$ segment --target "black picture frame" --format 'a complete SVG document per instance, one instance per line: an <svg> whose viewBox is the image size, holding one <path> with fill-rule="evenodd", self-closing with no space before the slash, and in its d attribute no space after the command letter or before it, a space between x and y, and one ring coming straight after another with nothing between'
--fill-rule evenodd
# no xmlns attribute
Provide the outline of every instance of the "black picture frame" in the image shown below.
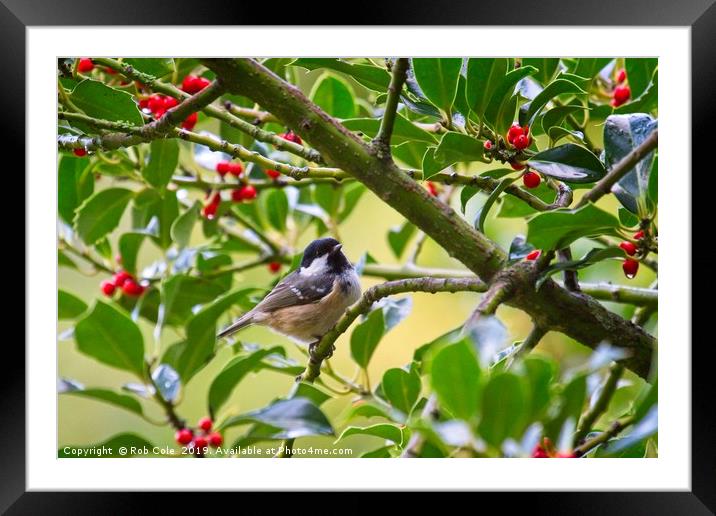
<svg viewBox="0 0 716 516"><path fill-rule="evenodd" d="M692 75L692 121L692 161L694 170L712 171L711 156L716 84L716 5L713 0L690 0L678 3L665 0L602 0L597 3L585 0L528 2L517 1L483 4L461 0L413 0L408 7L377 2L340 20L356 24L437 25L526 25L691 26ZM25 89L26 27L42 25L141 25L146 23L174 25L216 25L245 24L247 20L259 21L261 6L254 2L232 1L195 2L176 0L171 2L74 0L0 0L0 52L4 79L0 96L5 130L3 141L6 149L25 149L25 108L26 104ZM552 493L540 492L510 495L508 504L513 510L521 506L535 514L714 514L716 507L716 423L711 379L713 366L709 354L712 339L692 339L692 492ZM0 457L0 510L13 514L59 513L86 514L145 512L160 504L165 513L184 498L175 493L161 496L151 493L50 493L26 492L25 483L25 432L25 350L6 339L3 357L6 364L0 377L0 412L5 446ZM310 7L293 5L283 9L272 9L270 24L317 24L316 12L337 13L335 3L311 2ZM696 207L709 204L697 202L696 195L708 195L708 188L693 189L692 236L696 239L711 234L708 213L698 214ZM712 259L709 253L691 253L694 274L713 275ZM709 302L697 303L692 289L692 319L693 323L708 320ZM484 493L480 497L490 496L494 502L505 504L505 495ZM341 505L350 507L348 499L361 495L353 494L341 499ZM286 511L300 503L292 497L286 504ZM689 339L691 328L684 328L683 335ZM667 345L685 346L685 342L671 342ZM212 495L210 504L216 508L216 495ZM689 171L669 171L685 174Z"/></svg>

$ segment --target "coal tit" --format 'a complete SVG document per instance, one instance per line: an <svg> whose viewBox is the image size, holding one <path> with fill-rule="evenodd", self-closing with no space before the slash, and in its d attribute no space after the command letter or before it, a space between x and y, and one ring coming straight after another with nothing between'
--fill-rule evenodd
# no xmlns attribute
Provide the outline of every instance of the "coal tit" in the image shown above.
<svg viewBox="0 0 716 516"><path fill-rule="evenodd" d="M340 243L332 238L316 239L308 245L304 251L300 267L281 280L256 306L218 334L219 338L228 336L247 326L254 324L263 325L302 343L315 343L332 328L348 307L357 301L361 293L359 279L353 266L342 252Z"/></svg>

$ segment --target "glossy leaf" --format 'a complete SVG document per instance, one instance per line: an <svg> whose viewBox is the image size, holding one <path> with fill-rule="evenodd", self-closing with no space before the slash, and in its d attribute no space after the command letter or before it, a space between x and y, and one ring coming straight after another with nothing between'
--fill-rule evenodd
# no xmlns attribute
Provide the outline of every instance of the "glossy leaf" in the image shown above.
<svg viewBox="0 0 716 516"><path fill-rule="evenodd" d="M142 335L138 327L128 315L113 306L98 300L92 311L75 325L75 338L79 351L107 365L132 372L140 377L144 377L144 344Z"/></svg>
<svg viewBox="0 0 716 516"><path fill-rule="evenodd" d="M265 424L280 430L277 434L273 434L273 438L296 438L311 435L333 435L334 431L328 420L318 407L306 398L297 397L286 400L279 400L264 408L244 414L232 417L222 424L221 428L228 428L239 425L253 422Z"/></svg>
<svg viewBox="0 0 716 516"><path fill-rule="evenodd" d="M334 444L339 442L352 435L365 435L377 437L387 440L399 445L402 443L403 437L402 430L396 425L385 423L381 423L367 427L363 427L349 426L343 431Z"/></svg>
<svg viewBox="0 0 716 516"><path fill-rule="evenodd" d="M447 113L451 112L457 91L458 81L462 64L462 58L412 58L412 67L416 80L426 97L435 105Z"/></svg>
<svg viewBox="0 0 716 516"><path fill-rule="evenodd" d="M493 97L495 91L507 73L509 65L509 59L503 58L470 58L467 65L466 80L466 100L473 113L477 115L478 118L482 119L489 103Z"/></svg>
<svg viewBox="0 0 716 516"><path fill-rule="evenodd" d="M482 417L479 427L480 436L494 446L499 447L506 438L511 437L516 438L520 436L523 430L527 412L529 408L529 401L526 387L521 378L514 374L508 373L501 373L491 377L484 388L482 403Z"/></svg>
<svg viewBox="0 0 716 516"><path fill-rule="evenodd" d="M442 138L433 156L438 162L447 164L446 166L459 162L485 161L483 143L475 138L461 133L453 132L447 132Z"/></svg>
<svg viewBox="0 0 716 516"><path fill-rule="evenodd" d="M400 258L405 250L410 240L416 232L417 228L409 222L405 222L404 224L398 227L390 229L387 236L389 245L396 258Z"/></svg>
<svg viewBox="0 0 716 516"><path fill-rule="evenodd" d="M179 247L185 247L189 244L193 228L198 218L200 209L200 203L197 201L188 209L173 221L170 230L172 240L177 243Z"/></svg>
<svg viewBox="0 0 716 516"><path fill-rule="evenodd" d="M572 94L585 94L586 92L573 82L563 79L556 79L544 88L531 102L528 107L526 119L531 126L534 119L551 100L559 95Z"/></svg>
<svg viewBox="0 0 716 516"><path fill-rule="evenodd" d="M382 310L373 310L363 322L356 326L351 335L350 344L351 356L358 365L364 368L367 367L378 344L382 338L385 332L385 322Z"/></svg>
<svg viewBox="0 0 716 516"><path fill-rule="evenodd" d="M590 203L577 210L560 210L540 213L528 221L528 241L537 248L544 250L562 248L581 237L599 235L609 233L619 227L619 221L615 216L601 209Z"/></svg>
<svg viewBox="0 0 716 516"><path fill-rule="evenodd" d="M571 105L557 106L552 108L543 114L541 122L542 127L545 133L549 133L549 130L554 127L560 126L569 115L577 113L586 109L584 106L580 105L570 104Z"/></svg>
<svg viewBox="0 0 716 516"><path fill-rule="evenodd" d="M318 406L322 405L326 400L332 399L332 396L312 384L304 382L296 382L289 398L306 398Z"/></svg>
<svg viewBox="0 0 716 516"><path fill-rule="evenodd" d="M82 389L66 390L63 394L91 399L112 405L129 411L141 416L143 412L142 406L136 398L115 392L111 390L99 388L93 388L89 389Z"/></svg>
<svg viewBox="0 0 716 516"><path fill-rule="evenodd" d="M349 63L341 59L331 58L298 58L290 64L293 66L298 66L310 70L314 70L324 68L332 70L348 75L364 86L372 90L377 91L382 93L387 91L390 81L390 75L385 69L370 65Z"/></svg>
<svg viewBox="0 0 716 516"><path fill-rule="evenodd" d="M94 175L89 169L90 160L86 157L79 157L68 155L62 155L59 160L57 181L58 191L58 212L61 218L68 224L72 224L75 216L75 211L82 203L85 199L91 195L94 189Z"/></svg>
<svg viewBox="0 0 716 516"><path fill-rule="evenodd" d="M140 126L144 124L143 118L131 95L127 93L108 86L101 82L90 79L86 79L78 84L69 96L72 103L90 117L117 122L124 122L134 126Z"/></svg>
<svg viewBox="0 0 716 516"><path fill-rule="evenodd" d="M528 66L523 66L507 73L501 80L495 89L492 97L487 104L484 117L486 122L494 127L500 119L500 114L504 112L507 105L514 102L513 99L514 91L517 83L526 77L533 74L537 71L534 67Z"/></svg>
<svg viewBox="0 0 716 516"><path fill-rule="evenodd" d="M289 203L285 192L281 189L275 189L270 191L266 197L266 214L268 221L272 227L279 231L284 231L286 228L287 219L289 210Z"/></svg>
<svg viewBox="0 0 716 516"><path fill-rule="evenodd" d="M153 76L157 78L161 78L171 73L175 70L175 66L174 59L170 58L124 58L123 63L131 66L136 70L149 75Z"/></svg>
<svg viewBox="0 0 716 516"><path fill-rule="evenodd" d="M472 420L477 416L481 401L481 371L475 353L469 340L462 340L456 343L448 345L439 350L432 360L431 371L431 381L433 388L437 395L441 405L457 418L465 420Z"/></svg>
<svg viewBox="0 0 716 516"><path fill-rule="evenodd" d="M391 368L385 372L381 383L384 394L391 405L406 414L409 414L413 406L417 400L421 389L421 384L419 376L399 368Z"/></svg>
<svg viewBox="0 0 716 516"><path fill-rule="evenodd" d="M313 102L324 110L330 115L340 119L353 118L356 114L356 108L354 100L354 95L348 84L330 74L323 74L314 85L310 98Z"/></svg>
<svg viewBox="0 0 716 516"><path fill-rule="evenodd" d="M149 184L157 188L164 188L170 181L178 164L179 156L179 146L177 141L172 139L158 139L151 142L150 149L150 155L148 163L142 168L142 175Z"/></svg>
<svg viewBox="0 0 716 516"><path fill-rule="evenodd" d="M559 68L559 58L524 58L521 63L526 66L531 66L539 70L534 74L534 78L543 85L548 85L548 84Z"/></svg>
<svg viewBox="0 0 716 516"><path fill-rule="evenodd" d="M395 118L393 131L391 137L391 144L394 145L409 142L422 142L431 144L437 141L434 135L420 128L398 113ZM342 124L351 131L362 133L370 138L374 138L378 133L381 120L376 118L356 118L352 119L343 120Z"/></svg>
<svg viewBox="0 0 716 516"><path fill-rule="evenodd" d="M476 223L476 227L480 232L484 233L484 224L490 209L500 196L517 178L504 178L490 194L485 203L480 210Z"/></svg>
<svg viewBox="0 0 716 516"><path fill-rule="evenodd" d="M644 92L651 82L658 65L658 58L650 58L641 57L637 58L625 58L625 68L627 73L628 83L631 90L632 98L636 98Z"/></svg>
<svg viewBox="0 0 716 516"><path fill-rule="evenodd" d="M109 188L100 191L88 198L78 209L74 221L75 229L82 240L88 245L92 245L117 227L128 203L135 195L133 191L122 188Z"/></svg>
<svg viewBox="0 0 716 516"><path fill-rule="evenodd" d="M545 423L545 436L551 439L556 443L564 425L570 421L576 427L583 409L586 397L587 387L586 375L581 374L574 377L565 387L559 398L558 409L553 417Z"/></svg>
<svg viewBox="0 0 716 516"><path fill-rule="evenodd" d="M87 308L87 304L76 296L64 290L60 289L58 291L58 319L73 319L83 314Z"/></svg>

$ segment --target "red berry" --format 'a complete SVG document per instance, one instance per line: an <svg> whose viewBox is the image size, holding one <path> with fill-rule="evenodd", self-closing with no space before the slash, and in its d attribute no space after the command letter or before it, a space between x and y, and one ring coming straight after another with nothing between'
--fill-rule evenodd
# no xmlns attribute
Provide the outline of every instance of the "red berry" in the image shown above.
<svg viewBox="0 0 716 516"><path fill-rule="evenodd" d="M281 175L282 174L278 171L270 169L269 169L265 171L266 175L272 179L276 179L280 177Z"/></svg>
<svg viewBox="0 0 716 516"><path fill-rule="evenodd" d="M190 131L193 130L193 129L196 124L198 120L198 112L197 114L196 112L191 114L182 122L181 126L182 128Z"/></svg>
<svg viewBox="0 0 716 516"><path fill-rule="evenodd" d="M522 127L523 133L526 136L530 135L529 134L529 129L530 129L528 124L526 124Z"/></svg>
<svg viewBox="0 0 716 516"><path fill-rule="evenodd" d="M79 60L79 61L77 69L80 73L87 73L91 71L94 67L94 64L92 60L88 58L83 58Z"/></svg>
<svg viewBox="0 0 716 516"><path fill-rule="evenodd" d="M616 79L617 83L621 84L622 83L626 80L627 76L626 71L625 69L621 69L617 72Z"/></svg>
<svg viewBox="0 0 716 516"><path fill-rule="evenodd" d="M164 96L162 100L163 104L163 108L166 110L170 109L178 105L178 101L173 97L168 96Z"/></svg>
<svg viewBox="0 0 716 516"><path fill-rule="evenodd" d="M512 169L518 171L523 170L525 167L525 165L521 163L517 162L511 162L509 163Z"/></svg>
<svg viewBox="0 0 716 516"><path fill-rule="evenodd" d="M625 103L630 99L631 95L631 91L629 86L619 86L614 89L613 96L611 104L614 108L620 106Z"/></svg>
<svg viewBox="0 0 716 516"><path fill-rule="evenodd" d="M87 155L87 150L86 150L82 148L77 148L72 150L74 155L79 157L83 157Z"/></svg>
<svg viewBox="0 0 716 516"><path fill-rule="evenodd" d="M282 266L280 262L270 262L268 265L269 271L274 274L279 272Z"/></svg>
<svg viewBox="0 0 716 516"><path fill-rule="evenodd" d="M251 185L244 185L240 190L240 194L241 200L251 200L257 198L257 191L255 187Z"/></svg>
<svg viewBox="0 0 716 516"><path fill-rule="evenodd" d="M540 257L541 251L539 250L533 250L525 257L526 260L533 261Z"/></svg>
<svg viewBox="0 0 716 516"><path fill-rule="evenodd" d="M153 94L147 100L147 106L149 110L153 113L161 109L163 109L164 103L161 95Z"/></svg>
<svg viewBox="0 0 716 516"><path fill-rule="evenodd" d="M148 98L144 98L139 100L139 106L141 110L149 109L149 100Z"/></svg>
<svg viewBox="0 0 716 516"><path fill-rule="evenodd" d="M429 181L426 184L427 189L432 196L437 196L438 192L437 188L433 182Z"/></svg>
<svg viewBox="0 0 716 516"><path fill-rule="evenodd" d="M199 90L196 89L196 81L198 78L197 76L190 74L183 79L181 89L185 92L191 94L195 93Z"/></svg>
<svg viewBox="0 0 716 516"><path fill-rule="evenodd" d="M129 279L123 283L122 288L123 293L129 296L136 297L142 295L145 289L143 286L138 283L133 279Z"/></svg>
<svg viewBox="0 0 716 516"><path fill-rule="evenodd" d="M243 198L242 197L241 189L233 189L231 193L231 198L233 202L242 202Z"/></svg>
<svg viewBox="0 0 716 516"><path fill-rule="evenodd" d="M623 263L622 267L625 275L627 278L631 279L635 277L637 273L639 266L639 262L633 259L626 259Z"/></svg>
<svg viewBox="0 0 716 516"><path fill-rule="evenodd" d="M230 163L226 161L222 161L222 162L217 163L216 168L217 173L219 173L222 177L226 175L229 171L229 167Z"/></svg>
<svg viewBox="0 0 716 516"><path fill-rule="evenodd" d="M289 131L279 136L286 140L297 144L302 144L302 139L296 134L292 131L289 130Z"/></svg>
<svg viewBox="0 0 716 516"><path fill-rule="evenodd" d="M486 140L483 145L484 149L489 151L490 150L492 149L493 145L493 144L490 140Z"/></svg>
<svg viewBox="0 0 716 516"><path fill-rule="evenodd" d="M199 77L195 82L195 87L199 89L196 91L200 91L210 85L211 81L203 77Z"/></svg>
<svg viewBox="0 0 716 516"><path fill-rule="evenodd" d="M197 426L200 428L205 432L209 432L211 429L213 424L211 418L207 417L203 417L205 418L200 419Z"/></svg>
<svg viewBox="0 0 716 516"><path fill-rule="evenodd" d="M637 232L633 235L633 237L636 241L637 240L644 238L645 234L643 230L641 230Z"/></svg>
<svg viewBox="0 0 716 516"><path fill-rule="evenodd" d="M570 451L571 452L558 452L556 455L557 458L576 458L576 454L575 453Z"/></svg>
<svg viewBox="0 0 716 516"><path fill-rule="evenodd" d="M243 171L243 167L242 167L241 163L234 162L230 162L228 168L228 172L237 177L241 175Z"/></svg>
<svg viewBox="0 0 716 516"><path fill-rule="evenodd" d="M619 247L624 250L627 255L631 256L635 255L637 250L637 246L634 243L626 241L619 244Z"/></svg>
<svg viewBox="0 0 716 516"><path fill-rule="evenodd" d="M201 436L196 436L198 437L194 438L194 443L193 443L195 448L201 450L205 449L208 445L208 441L205 437Z"/></svg>
<svg viewBox="0 0 716 516"><path fill-rule="evenodd" d="M106 296L111 297L113 294L115 290L115 285L112 281L106 280L101 282L100 287L102 291Z"/></svg>
<svg viewBox="0 0 716 516"><path fill-rule="evenodd" d="M214 447L219 447L223 443L223 439L221 435L217 432L213 432L208 436L209 440L209 443Z"/></svg>
<svg viewBox="0 0 716 516"><path fill-rule="evenodd" d="M540 444L537 444L533 450L531 456L534 458L550 458L549 454L546 451Z"/></svg>
<svg viewBox="0 0 716 516"><path fill-rule="evenodd" d="M212 204L208 204L202 208L202 213L204 217L210 220L214 218L216 214L218 205Z"/></svg>
<svg viewBox="0 0 716 516"><path fill-rule="evenodd" d="M526 148L530 145L530 138L524 134L521 134L514 139L513 144L518 150L522 150Z"/></svg>
<svg viewBox="0 0 716 516"><path fill-rule="evenodd" d="M535 188L540 185L541 179L540 175L532 171L528 171L522 176L524 186L527 188Z"/></svg>
<svg viewBox="0 0 716 516"><path fill-rule="evenodd" d="M524 131L522 127L517 123L514 123L509 129L507 135L507 139L510 144L513 144L517 137L523 135Z"/></svg>
<svg viewBox="0 0 716 516"><path fill-rule="evenodd" d="M191 442L193 437L193 434L191 430L186 428L182 428L175 433L175 438L176 442L180 444L185 445Z"/></svg>
<svg viewBox="0 0 716 516"><path fill-rule="evenodd" d="M125 271L122 270L118 272L113 276L113 282L116 287L122 287L126 281L133 279L132 275Z"/></svg>

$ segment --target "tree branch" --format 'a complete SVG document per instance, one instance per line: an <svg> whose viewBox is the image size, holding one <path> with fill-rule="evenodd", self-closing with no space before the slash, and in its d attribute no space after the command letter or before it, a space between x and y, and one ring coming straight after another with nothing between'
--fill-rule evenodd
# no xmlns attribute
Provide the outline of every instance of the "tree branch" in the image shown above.
<svg viewBox="0 0 716 516"><path fill-rule="evenodd" d="M358 137L312 103L295 87L285 82L252 59L206 59L204 63L223 79L231 92L249 97L297 132L314 146L329 164L339 167L360 181L444 248L450 255L463 263L484 281L489 282L505 266L505 252L471 226L448 206L433 197L421 186L389 161L382 160ZM624 363L642 377L648 377L655 339L641 329L606 309L595 300L584 294L569 292L550 280L546 281L537 293L534 288L537 271L533 263L519 263L506 271L515 289L507 304L525 310L535 323L548 330L560 331L594 349L604 340L628 349L631 356ZM619 336L618 342L613 342L615 334Z"/></svg>
<svg viewBox="0 0 716 516"><path fill-rule="evenodd" d="M608 430L585 442L574 450L574 454L579 457L584 455L597 446L606 442L617 435L626 428L635 422L635 416L630 416L621 420L615 421Z"/></svg>
<svg viewBox="0 0 716 516"><path fill-rule="evenodd" d="M613 185L615 184L628 173L645 157L658 146L658 129L654 129L650 135L637 147L635 148L623 158L590 190L581 198L575 208L575 210L585 205L589 202L595 202L604 195L610 193Z"/></svg>
<svg viewBox="0 0 716 516"><path fill-rule="evenodd" d="M387 160L391 155L390 144L394 123L402 89L406 79L409 62L407 58L398 58L393 65L392 70L392 75L388 90L388 94L384 112L378 132L372 143L373 148L377 151L378 155Z"/></svg>
<svg viewBox="0 0 716 516"><path fill-rule="evenodd" d="M296 380L312 382L320 375L320 366L330 353L336 340L343 334L360 315L367 313L375 302L385 297L406 292L425 292L429 293L446 292L454 293L462 291L483 292L486 287L482 281L475 277L462 279L450 278L416 278L393 281L373 286L364 293L359 301L349 308L333 329L323 336L319 342L313 349L307 366L303 373Z"/></svg>

